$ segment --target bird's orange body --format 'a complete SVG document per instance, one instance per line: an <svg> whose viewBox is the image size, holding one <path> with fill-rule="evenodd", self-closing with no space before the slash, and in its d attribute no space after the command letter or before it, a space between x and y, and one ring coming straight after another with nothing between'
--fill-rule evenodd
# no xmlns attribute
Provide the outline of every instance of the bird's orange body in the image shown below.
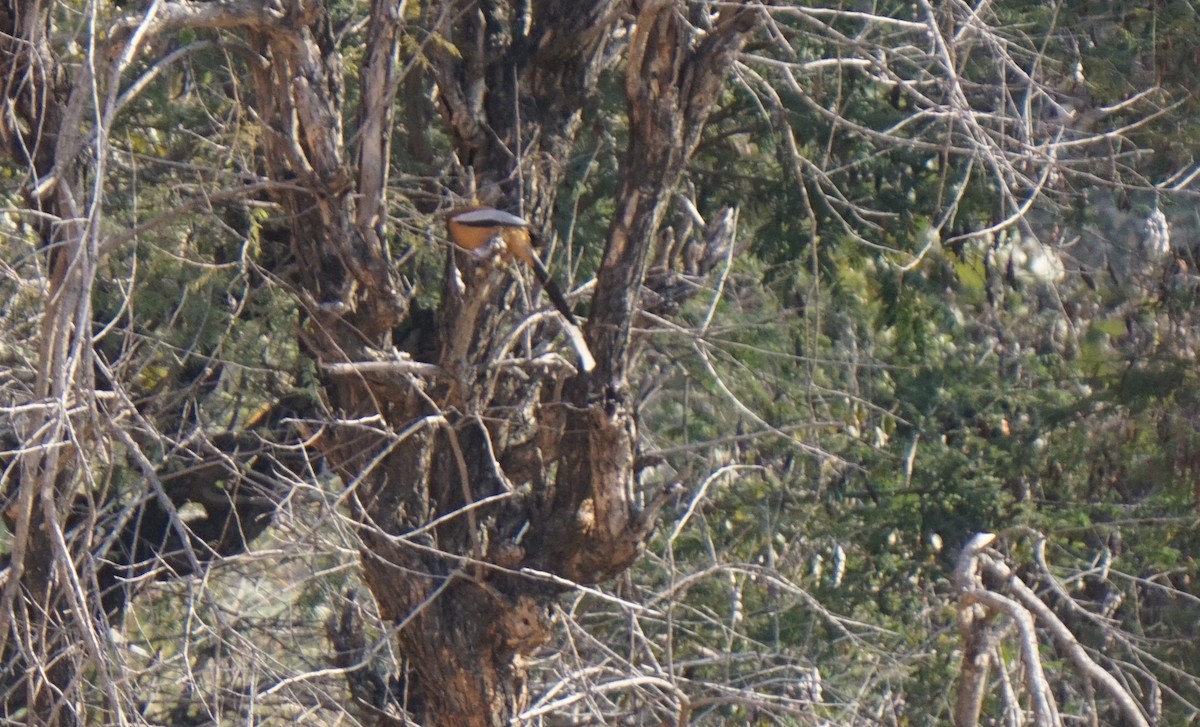
<svg viewBox="0 0 1200 727"><path fill-rule="evenodd" d="M490 253L489 248L499 247L502 242L504 259L516 259L531 268L557 308L570 323L578 325L565 297L534 250L534 236L529 222L513 214L485 206L471 206L452 211L446 219L449 237L454 244L463 249L479 254Z"/></svg>
<svg viewBox="0 0 1200 727"><path fill-rule="evenodd" d="M458 247L474 252L483 252L488 247L494 245L496 240L502 240L506 249L505 256L510 259L514 258L531 267L535 266L536 254L533 247L533 236L528 222L521 217L488 207L475 206L454 210L447 218L449 237Z"/></svg>

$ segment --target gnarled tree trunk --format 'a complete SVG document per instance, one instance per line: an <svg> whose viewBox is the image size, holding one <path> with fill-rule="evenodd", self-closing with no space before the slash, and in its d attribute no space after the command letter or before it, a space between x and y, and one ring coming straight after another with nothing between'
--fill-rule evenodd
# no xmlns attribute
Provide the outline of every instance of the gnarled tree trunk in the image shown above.
<svg viewBox="0 0 1200 727"><path fill-rule="evenodd" d="M649 3L633 18L618 16L618 4L596 3L583 15L573 3L540 3L528 17L520 3L461 4L445 32L459 52L438 57L434 72L461 163L472 169L479 188L513 207L523 198L533 220L545 221L581 123L584 103L611 59L614 29L624 23L631 33L625 89L630 110L631 140L585 333L600 365L593 375L572 373L540 361L517 361L498 345L517 322L500 312L510 283L504 270L451 253L437 324L439 378L374 387L374 399L389 403L385 415L398 435L390 452L358 485L359 502L370 527L365 534L367 578L386 617L407 623L397 637L408 663L407 701L424 725L499 725L512 723L525 703L523 657L552 636L546 613L558 587L536 574L540 572L587 584L611 578L631 565L652 525L654 507L643 513L636 505L637 420L626 387L630 333L648 257L659 222L733 58L757 20L754 9L727 8L703 38L694 37L679 3Z"/></svg>

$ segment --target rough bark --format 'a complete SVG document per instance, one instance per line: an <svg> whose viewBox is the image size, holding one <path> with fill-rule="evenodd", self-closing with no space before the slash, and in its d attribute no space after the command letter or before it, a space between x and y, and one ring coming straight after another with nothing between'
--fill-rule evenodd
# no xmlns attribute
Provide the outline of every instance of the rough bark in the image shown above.
<svg viewBox="0 0 1200 727"><path fill-rule="evenodd" d="M591 378L576 380L570 406L563 407L563 456L555 486L542 497L540 525L532 533L531 551L537 566L582 583L598 582L622 571L635 559L652 524L649 514L639 513L634 499L637 422L626 388L631 328L646 273L647 260L671 195L697 142L732 59L757 21L756 9L731 5L722 11L712 31L699 42L691 37L681 4L670 2L645 3L636 19L628 53L625 86L631 132L616 199L616 211L609 228L586 332L598 365Z"/></svg>

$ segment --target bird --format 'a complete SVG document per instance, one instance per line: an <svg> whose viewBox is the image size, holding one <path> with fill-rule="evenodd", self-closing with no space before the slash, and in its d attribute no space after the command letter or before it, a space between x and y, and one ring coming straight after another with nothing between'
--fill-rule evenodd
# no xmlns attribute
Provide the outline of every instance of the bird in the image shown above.
<svg viewBox="0 0 1200 727"><path fill-rule="evenodd" d="M447 216L447 226L450 239L456 246L479 255L490 254L494 249L502 247L505 259L515 259L531 268L558 310L573 325L579 325L562 291L534 250L535 234L530 223L522 217L490 207L475 205L454 210Z"/></svg>
<svg viewBox="0 0 1200 727"><path fill-rule="evenodd" d="M579 323L563 293L535 251L536 233L531 223L519 216L487 206L473 205L452 210L446 217L448 237L458 247L481 257L499 253L509 260L514 259L530 267L566 323L566 331L579 356L584 370L591 371L595 364L579 329Z"/></svg>

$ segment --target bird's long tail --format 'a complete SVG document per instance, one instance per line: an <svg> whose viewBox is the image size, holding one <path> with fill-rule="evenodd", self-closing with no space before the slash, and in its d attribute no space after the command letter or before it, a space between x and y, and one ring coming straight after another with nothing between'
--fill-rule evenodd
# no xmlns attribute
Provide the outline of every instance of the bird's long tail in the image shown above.
<svg viewBox="0 0 1200 727"><path fill-rule="evenodd" d="M531 255L531 265L537 278L549 296L552 302L562 315L573 325L579 325L564 294L547 269L536 255Z"/></svg>
<svg viewBox="0 0 1200 727"><path fill-rule="evenodd" d="M558 311L563 315L565 326L565 331L580 361L581 368L586 372L592 371L595 367L595 360L588 347L577 320L561 289L551 276L547 269L537 256L531 250L530 263L536 276Z"/></svg>

